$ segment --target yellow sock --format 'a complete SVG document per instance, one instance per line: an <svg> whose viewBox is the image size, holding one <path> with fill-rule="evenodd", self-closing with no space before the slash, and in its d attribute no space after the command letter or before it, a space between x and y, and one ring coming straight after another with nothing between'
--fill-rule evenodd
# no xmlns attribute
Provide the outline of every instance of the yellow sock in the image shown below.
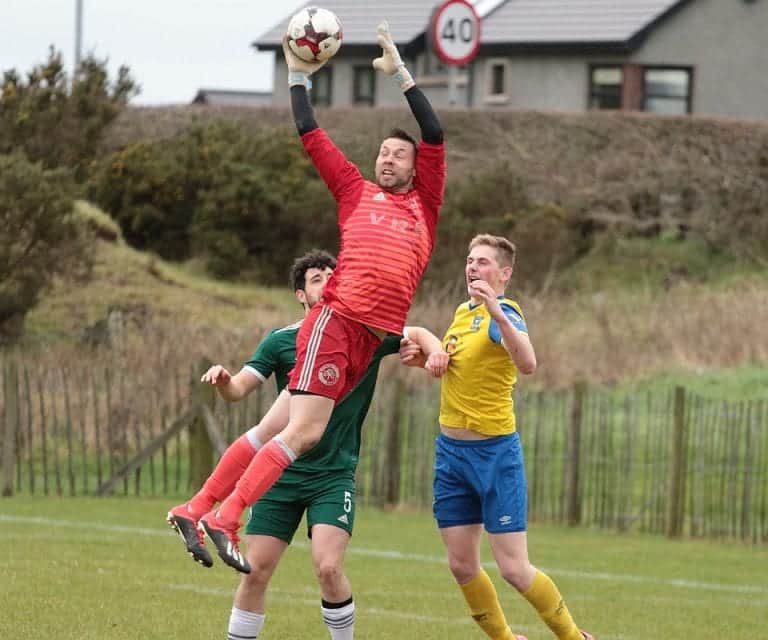
<svg viewBox="0 0 768 640"><path fill-rule="evenodd" d="M546 574L537 570L531 587L522 594L537 611L539 615L559 640L583 640L583 636L577 628L565 603L556 585Z"/></svg>
<svg viewBox="0 0 768 640"><path fill-rule="evenodd" d="M515 636L512 634L500 605L495 587L485 571L481 569L475 577L467 583L459 585L469 606L473 619L492 640L515 640Z"/></svg>

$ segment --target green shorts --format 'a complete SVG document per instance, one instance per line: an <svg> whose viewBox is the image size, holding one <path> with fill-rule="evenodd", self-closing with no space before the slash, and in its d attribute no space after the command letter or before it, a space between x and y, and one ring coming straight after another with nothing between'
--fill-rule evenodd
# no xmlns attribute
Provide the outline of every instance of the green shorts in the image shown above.
<svg viewBox="0 0 768 640"><path fill-rule="evenodd" d="M354 522L356 493L354 474L348 471L319 473L297 472L288 468L274 486L256 503L252 506L246 528L246 535L264 535L280 539L290 544L305 511L307 512L307 534L311 539L311 529L316 524L325 524L343 528L351 537Z"/></svg>

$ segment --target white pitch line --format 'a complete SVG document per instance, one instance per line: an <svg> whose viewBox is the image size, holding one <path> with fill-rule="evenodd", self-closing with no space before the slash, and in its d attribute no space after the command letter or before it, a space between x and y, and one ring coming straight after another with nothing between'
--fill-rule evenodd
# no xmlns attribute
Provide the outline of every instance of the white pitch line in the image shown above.
<svg viewBox="0 0 768 640"><path fill-rule="evenodd" d="M169 527L166 531L158 528L153 529L141 527L107 524L95 522L72 521L48 518L36 516L18 516L0 515L0 522L4 522L24 524L35 524L71 528L106 531L113 533L125 533L133 535L148 536L165 536L173 530Z"/></svg>
<svg viewBox="0 0 768 640"><path fill-rule="evenodd" d="M585 580L661 585L677 588L736 593L768 594L768 587L746 584L727 584L681 579L674 579L628 574L619 574L563 569L542 568L548 573ZM171 533L170 529L151 528L78 521L63 520L43 517L0 515L0 522L23 524L32 524L80 529L97 530L114 533L124 533L132 535L159 537L166 537ZM349 548L348 553L373 558L436 564L443 564L447 561L444 556L409 553L392 550L363 548L354 546ZM292 546L302 549L307 549L309 545L303 542L294 542ZM491 568L496 566L494 562L484 562L483 566Z"/></svg>

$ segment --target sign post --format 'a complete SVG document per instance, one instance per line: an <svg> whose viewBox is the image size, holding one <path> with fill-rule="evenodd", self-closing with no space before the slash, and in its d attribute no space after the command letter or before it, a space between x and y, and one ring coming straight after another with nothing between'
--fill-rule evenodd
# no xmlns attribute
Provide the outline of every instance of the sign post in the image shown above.
<svg viewBox="0 0 768 640"><path fill-rule="evenodd" d="M457 85L458 67L467 64L473 60L477 53L480 45L481 21L474 8L467 0L447 0L434 11L430 33L432 44L437 55L449 68L449 101L452 107L457 103Z"/></svg>

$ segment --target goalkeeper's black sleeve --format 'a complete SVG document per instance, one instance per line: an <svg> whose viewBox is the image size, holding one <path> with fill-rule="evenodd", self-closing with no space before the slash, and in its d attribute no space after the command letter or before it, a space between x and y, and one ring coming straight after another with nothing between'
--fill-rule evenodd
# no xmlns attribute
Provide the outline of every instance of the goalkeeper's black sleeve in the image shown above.
<svg viewBox="0 0 768 640"><path fill-rule="evenodd" d="M424 94L417 86L413 86L404 93L414 116L421 130L421 136L424 141L431 144L441 144L443 141L443 131L439 120L431 105Z"/></svg>
<svg viewBox="0 0 768 640"><path fill-rule="evenodd" d="M318 128L318 125L314 118L314 113L309 98L309 93L306 87L302 85L295 85L290 88L292 110L295 122L300 137L313 130Z"/></svg>

